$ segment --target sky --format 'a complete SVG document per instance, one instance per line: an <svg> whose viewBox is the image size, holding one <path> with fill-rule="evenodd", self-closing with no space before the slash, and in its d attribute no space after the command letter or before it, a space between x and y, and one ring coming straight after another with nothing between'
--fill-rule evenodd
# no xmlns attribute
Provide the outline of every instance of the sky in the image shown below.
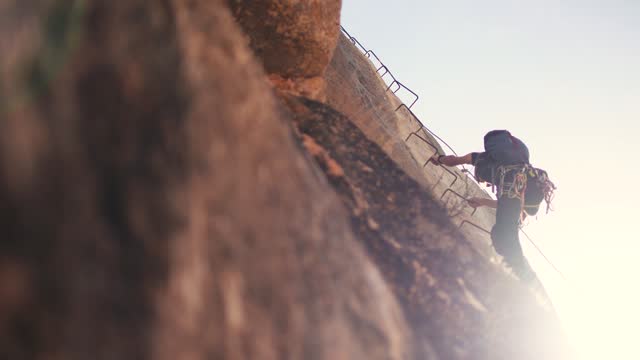
<svg viewBox="0 0 640 360"><path fill-rule="evenodd" d="M419 1L343 0L341 24L369 49L374 50L396 78L421 96L413 110L427 126L450 144L460 154L481 150L483 134L492 129L508 129L528 145L533 165L546 169L558 187L553 212L529 221L525 230L565 276L566 280L559 276L525 239L521 238L526 254L552 299L569 339L582 359L640 359L640 347L636 345L640 316L640 296L638 276L640 272L640 244L635 215L640 204L640 169L637 156L640 150L640 0L543 0L531 1L509 0L425 0ZM412 99L401 91L399 95L405 99Z"/></svg>

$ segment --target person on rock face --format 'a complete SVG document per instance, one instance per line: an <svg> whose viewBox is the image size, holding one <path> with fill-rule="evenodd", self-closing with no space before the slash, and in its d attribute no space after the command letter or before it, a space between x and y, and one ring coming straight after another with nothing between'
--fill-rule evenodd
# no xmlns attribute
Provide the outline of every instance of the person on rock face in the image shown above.
<svg viewBox="0 0 640 360"><path fill-rule="evenodd" d="M547 213L555 187L544 170L532 167L529 161L529 152L525 144L505 130L493 130L486 134L484 138L485 152L474 152L463 156L443 155L435 156L430 160L437 165L453 166L465 164L473 165L475 169L475 178L480 182L486 182L496 189L497 200L475 197L467 200L470 206L476 207L485 206L496 208L496 222L491 231L492 244L497 253L503 256L506 265L512 268L517 277L525 281L533 280L536 276L524 256L519 240L518 234L521 223L526 215L535 215L538 211L540 204L544 199L547 203Z"/></svg>

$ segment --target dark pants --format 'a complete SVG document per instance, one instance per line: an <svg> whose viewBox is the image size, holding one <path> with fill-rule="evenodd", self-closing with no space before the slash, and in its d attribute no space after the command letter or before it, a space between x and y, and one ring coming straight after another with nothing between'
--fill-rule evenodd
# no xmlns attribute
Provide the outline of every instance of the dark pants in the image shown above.
<svg viewBox="0 0 640 360"><path fill-rule="evenodd" d="M503 195L498 201L496 216L496 222L491 231L491 237L493 245L497 253L503 256L505 261L515 270L523 269L526 263L520 243L518 234L521 208L521 200L517 198L509 198Z"/></svg>

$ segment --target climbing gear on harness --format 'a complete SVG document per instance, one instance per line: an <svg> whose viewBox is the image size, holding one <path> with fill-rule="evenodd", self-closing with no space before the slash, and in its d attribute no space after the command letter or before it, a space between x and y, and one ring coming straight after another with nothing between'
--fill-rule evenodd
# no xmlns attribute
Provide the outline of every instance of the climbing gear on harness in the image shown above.
<svg viewBox="0 0 640 360"><path fill-rule="evenodd" d="M498 183L497 181L498 191L497 196L500 197L506 196L509 198L522 198L526 189L527 179L525 172L527 169L527 165L505 165L497 167ZM505 181L505 177L513 173L513 181Z"/></svg>
<svg viewBox="0 0 640 360"><path fill-rule="evenodd" d="M527 174L529 185L526 196L528 204L534 204L537 208L544 199L547 205L547 213L552 210L551 203L554 196L554 192L557 188L554 183L550 180L546 171L538 168L531 167L527 170Z"/></svg>
<svg viewBox="0 0 640 360"><path fill-rule="evenodd" d="M516 198L520 200L520 218L523 222L525 215L524 211L525 209L525 196L527 185L527 178L526 173L528 165L504 165L497 168L498 177L497 194L497 198ZM507 179L508 176L513 178Z"/></svg>
<svg viewBox="0 0 640 360"><path fill-rule="evenodd" d="M521 221L527 214L532 215L536 214L540 204L544 200L547 204L547 214L551 209L551 203L553 199L556 188L555 184L549 180L547 173L541 169L535 168L528 163L523 165L508 165L500 166L496 169L497 173L497 197L518 198L521 202Z"/></svg>

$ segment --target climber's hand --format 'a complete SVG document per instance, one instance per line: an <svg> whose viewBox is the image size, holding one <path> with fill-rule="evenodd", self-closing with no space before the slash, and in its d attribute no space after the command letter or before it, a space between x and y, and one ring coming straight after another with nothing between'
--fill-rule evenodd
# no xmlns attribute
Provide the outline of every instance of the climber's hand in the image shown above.
<svg viewBox="0 0 640 360"><path fill-rule="evenodd" d="M438 166L443 165L442 160L442 159L447 157L446 155L442 155L436 154L430 158L430 160L433 164L438 165Z"/></svg>
<svg viewBox="0 0 640 360"><path fill-rule="evenodd" d="M475 197L467 199L468 204L474 208L486 206L487 207L493 208L497 208L497 200L495 200L487 198L482 198Z"/></svg>

